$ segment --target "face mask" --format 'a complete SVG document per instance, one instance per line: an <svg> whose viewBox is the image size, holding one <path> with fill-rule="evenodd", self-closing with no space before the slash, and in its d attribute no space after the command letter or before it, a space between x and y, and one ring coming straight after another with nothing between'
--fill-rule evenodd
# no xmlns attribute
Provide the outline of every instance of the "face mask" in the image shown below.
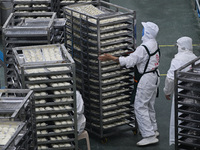
<svg viewBox="0 0 200 150"><path fill-rule="evenodd" d="M142 36L144 36L144 27L142 31Z"/></svg>

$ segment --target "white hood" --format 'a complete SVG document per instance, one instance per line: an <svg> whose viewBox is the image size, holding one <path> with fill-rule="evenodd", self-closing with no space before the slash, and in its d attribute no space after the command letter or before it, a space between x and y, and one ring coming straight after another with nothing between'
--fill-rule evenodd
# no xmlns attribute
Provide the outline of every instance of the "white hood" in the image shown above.
<svg viewBox="0 0 200 150"><path fill-rule="evenodd" d="M175 56L175 60L176 59L186 62L193 60L195 56L193 53L192 40L190 37L182 37L177 40L178 52Z"/></svg>
<svg viewBox="0 0 200 150"><path fill-rule="evenodd" d="M142 36L142 40L143 42L148 39L156 39L156 37L158 33L159 29L157 25L155 23L151 22L142 22L142 24L144 28L144 36Z"/></svg>
<svg viewBox="0 0 200 150"><path fill-rule="evenodd" d="M189 37L185 37L187 36L183 37L182 37L177 40L178 52L187 51L193 51L192 43L192 39Z"/></svg>

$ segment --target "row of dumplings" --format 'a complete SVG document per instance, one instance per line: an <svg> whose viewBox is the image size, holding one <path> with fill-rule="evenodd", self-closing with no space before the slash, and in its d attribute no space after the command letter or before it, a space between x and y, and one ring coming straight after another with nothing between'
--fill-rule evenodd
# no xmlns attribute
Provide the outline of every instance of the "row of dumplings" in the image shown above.
<svg viewBox="0 0 200 150"><path fill-rule="evenodd" d="M53 132L56 133L69 132L74 130L72 127L68 127L66 128L54 129ZM49 132L46 130L37 130L37 134L40 135L40 134L44 134L53 133L51 132L53 131Z"/></svg>
<svg viewBox="0 0 200 150"><path fill-rule="evenodd" d="M51 106L43 107L39 107L35 109L37 111L35 112L44 111L57 110L71 110L72 108L72 107L68 105L64 105L62 106L61 104L60 106L56 106L50 107Z"/></svg>
<svg viewBox="0 0 200 150"><path fill-rule="evenodd" d="M10 139L13 135L17 129L17 127L15 126L10 125L12 126L9 125L1 125L0 123L0 145L5 145Z"/></svg>
<svg viewBox="0 0 200 150"><path fill-rule="evenodd" d="M28 80L31 81L43 80L47 80L50 79L46 76L38 76L34 77L28 77ZM53 75L49 77L52 79L67 79L71 78L70 75L69 75L63 74L65 75Z"/></svg>
<svg viewBox="0 0 200 150"><path fill-rule="evenodd" d="M36 119L47 119L52 118L50 119L56 118L60 118L69 117L69 114L65 113L61 114L61 113L57 114L50 114L49 116L47 115L38 115L37 114Z"/></svg>
<svg viewBox="0 0 200 150"><path fill-rule="evenodd" d="M50 137L51 142L52 141L63 140L68 140L70 138L67 136L53 136L55 137ZM38 138L38 140L37 138L38 142L45 141L50 141L46 138Z"/></svg>
<svg viewBox="0 0 200 150"><path fill-rule="evenodd" d="M72 146L72 144L68 143L64 144L51 144L51 147L56 148L63 148L67 147L68 148ZM51 148L45 145L39 145L38 148L38 150L41 150L45 149L46 150L51 149Z"/></svg>

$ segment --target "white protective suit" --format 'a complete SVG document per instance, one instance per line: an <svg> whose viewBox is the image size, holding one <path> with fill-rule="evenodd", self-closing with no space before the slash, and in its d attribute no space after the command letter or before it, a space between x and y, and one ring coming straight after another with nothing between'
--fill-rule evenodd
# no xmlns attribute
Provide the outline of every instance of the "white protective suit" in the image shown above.
<svg viewBox="0 0 200 150"><path fill-rule="evenodd" d="M163 90L166 96L167 95L172 95L171 115L170 119L169 144L175 144L175 120L174 115L175 117L174 108L174 71L176 70L190 61L196 58L197 56L193 54L192 39L188 37L182 37L177 40L178 52L173 59L172 59L170 68L167 73L167 76L165 80L165 86ZM184 70L182 71L186 71L190 68L188 67Z"/></svg>
<svg viewBox="0 0 200 150"><path fill-rule="evenodd" d="M76 91L77 108L77 128L78 134L82 133L85 128L86 123L86 119L84 115L84 103L81 95L79 91Z"/></svg>
<svg viewBox="0 0 200 150"><path fill-rule="evenodd" d="M140 131L143 138L154 136L156 131L158 130L157 125L154 106L157 92L157 88L161 79L158 76L159 72L157 69L158 73L158 75L156 72L152 72L144 74L141 78L138 84L134 105L135 113L139 128ZM142 24L144 28L144 34L142 38L143 43L139 46L138 46L134 53L131 53L129 56L125 57L119 57L119 61L121 66L125 66L128 68L133 67L136 65L138 69L139 73L143 73L145 66L149 56L147 52L143 46L141 45L145 45L151 53L153 53L158 49L158 45L156 39L155 39L159 30L158 26L155 24L151 22L145 22L147 23L142 22ZM156 55L152 56L149 62L146 72L148 71L155 70L159 65L159 55L157 52Z"/></svg>

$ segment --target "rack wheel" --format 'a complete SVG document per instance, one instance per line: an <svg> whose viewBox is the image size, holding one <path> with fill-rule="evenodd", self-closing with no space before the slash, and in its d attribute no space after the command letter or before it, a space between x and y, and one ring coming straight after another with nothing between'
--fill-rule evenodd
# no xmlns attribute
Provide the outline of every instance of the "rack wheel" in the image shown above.
<svg viewBox="0 0 200 150"><path fill-rule="evenodd" d="M101 141L102 145L103 144L107 143L108 139L106 138L102 138Z"/></svg>

